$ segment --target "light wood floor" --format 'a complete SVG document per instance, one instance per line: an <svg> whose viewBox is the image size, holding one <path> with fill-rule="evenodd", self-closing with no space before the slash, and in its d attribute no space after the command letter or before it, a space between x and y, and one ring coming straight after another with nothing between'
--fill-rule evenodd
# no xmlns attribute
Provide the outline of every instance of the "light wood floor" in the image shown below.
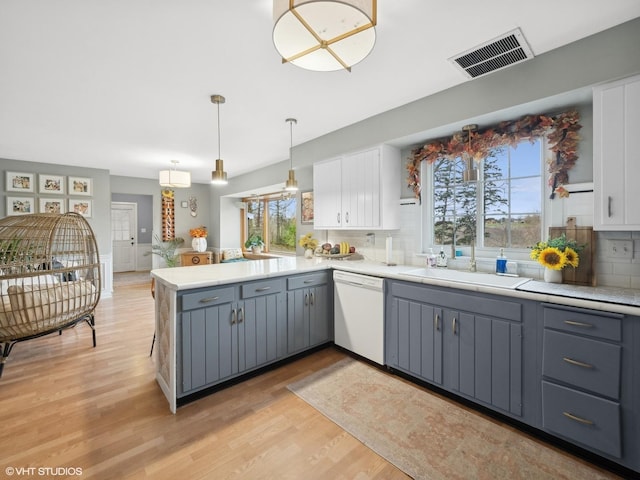
<svg viewBox="0 0 640 480"><path fill-rule="evenodd" d="M113 298L100 300L96 314L97 348L92 349L88 325L81 325L60 335L52 335L16 345L6 364L0 384L0 478L4 478L5 467L82 467L82 478L125 478L306 479L319 478L404 479L408 477L356 440L286 389L286 385L343 358L343 354L331 348L182 407L173 416L155 380L152 360L149 353L153 331L153 304L148 285L128 285L116 288Z"/></svg>
<svg viewBox="0 0 640 480"><path fill-rule="evenodd" d="M121 479L125 478L246 479L404 479L408 477L287 390L286 385L345 357L332 347L184 406L174 416L169 412L168 405L155 381L149 350L153 332L153 304L148 284L116 287L114 297L101 300L96 313L98 348L92 349L88 325L80 325L69 331L16 345L6 365L0 385L0 478L5 478L5 468L81 468L83 473L69 478Z"/></svg>

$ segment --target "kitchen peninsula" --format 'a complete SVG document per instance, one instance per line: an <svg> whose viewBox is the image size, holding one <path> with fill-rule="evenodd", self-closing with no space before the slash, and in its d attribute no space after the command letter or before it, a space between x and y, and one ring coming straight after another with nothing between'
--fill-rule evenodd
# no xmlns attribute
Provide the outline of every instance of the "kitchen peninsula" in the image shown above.
<svg viewBox="0 0 640 480"><path fill-rule="evenodd" d="M416 266L390 266L373 262L287 257L238 263L152 270L156 285L156 332L157 338L156 377L172 411L198 393L284 359L333 341L333 269L385 278L385 366L445 390L525 424L541 430L626 467L640 471L640 459L631 454L640 448L640 298L634 290L547 284L534 280L520 279L511 286L495 285L493 274L464 272L447 269L416 275ZM427 370L419 360L428 356L434 360Z"/></svg>

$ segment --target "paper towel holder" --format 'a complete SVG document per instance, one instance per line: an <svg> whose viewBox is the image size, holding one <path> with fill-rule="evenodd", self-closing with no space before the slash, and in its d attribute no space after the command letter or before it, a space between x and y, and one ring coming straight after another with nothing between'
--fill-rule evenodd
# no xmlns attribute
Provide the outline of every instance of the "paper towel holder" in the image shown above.
<svg viewBox="0 0 640 480"><path fill-rule="evenodd" d="M389 235L386 238L386 259L385 264L388 266L394 266L397 264L393 261L392 257L393 255L392 242L392 237L393 236Z"/></svg>

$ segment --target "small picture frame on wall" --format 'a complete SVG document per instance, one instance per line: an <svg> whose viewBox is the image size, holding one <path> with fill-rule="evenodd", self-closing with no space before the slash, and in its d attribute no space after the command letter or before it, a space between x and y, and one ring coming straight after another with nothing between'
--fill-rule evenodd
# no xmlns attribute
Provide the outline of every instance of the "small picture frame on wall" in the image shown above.
<svg viewBox="0 0 640 480"><path fill-rule="evenodd" d="M65 213L66 209L64 199L50 198L39 198L39 213L51 213L58 214Z"/></svg>
<svg viewBox="0 0 640 480"><path fill-rule="evenodd" d="M6 172L6 192L15 192L30 193L34 192L34 174L30 173Z"/></svg>
<svg viewBox="0 0 640 480"><path fill-rule="evenodd" d="M35 202L34 197L15 197L7 196L7 208L6 210L7 216L13 215L17 215L32 214L35 212Z"/></svg>
<svg viewBox="0 0 640 480"><path fill-rule="evenodd" d="M69 212L78 213L84 217L88 218L92 217L92 201L83 199L69 199Z"/></svg>
<svg viewBox="0 0 640 480"><path fill-rule="evenodd" d="M313 191L307 191L301 193L301 224L314 224L314 202Z"/></svg>
<svg viewBox="0 0 640 480"><path fill-rule="evenodd" d="M47 174L39 174L39 193L44 194L64 194L65 187L64 182L64 178L63 176Z"/></svg>
<svg viewBox="0 0 640 480"><path fill-rule="evenodd" d="M73 195L92 196L92 178L68 176L68 191L69 195Z"/></svg>

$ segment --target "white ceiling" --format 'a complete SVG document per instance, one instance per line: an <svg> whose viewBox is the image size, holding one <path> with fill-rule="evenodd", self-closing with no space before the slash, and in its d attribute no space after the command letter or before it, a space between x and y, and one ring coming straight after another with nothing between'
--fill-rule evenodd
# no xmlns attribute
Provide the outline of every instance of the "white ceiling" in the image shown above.
<svg viewBox="0 0 640 480"><path fill-rule="evenodd" d="M191 170L194 182L208 183L218 150L216 106L209 101L213 93L227 97L221 108L221 154L230 177L288 159L289 133L288 117L298 118L293 131L294 146L390 109L468 81L446 59L520 26L535 56L640 16L640 0L540 0L528 2L509 0L461 1L429 0L378 0L377 42L371 55L349 72L310 72L281 62L272 44L272 0L1 0L0 5L0 158L109 169L113 175L154 178L176 158L181 169Z"/></svg>

